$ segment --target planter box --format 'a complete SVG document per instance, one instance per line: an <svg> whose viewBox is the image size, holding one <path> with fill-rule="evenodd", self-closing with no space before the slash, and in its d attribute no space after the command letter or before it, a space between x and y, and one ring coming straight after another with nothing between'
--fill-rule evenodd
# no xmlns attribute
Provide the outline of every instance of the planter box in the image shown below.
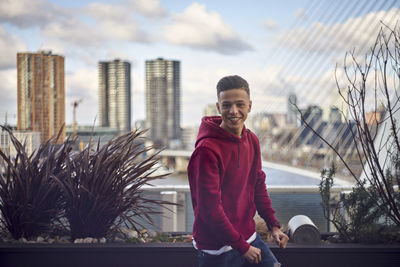
<svg viewBox="0 0 400 267"><path fill-rule="evenodd" d="M0 266L15 267L23 266L58 267L122 267L127 266L132 267L137 266L143 267L158 266L185 267L198 266L197 254L190 243L174 243L126 244L121 244L0 244ZM284 267L356 267L373 267L400 266L400 245L373 245L351 244L336 244L308 246L302 245L290 244L286 249L280 249L274 245L270 245L272 250Z"/></svg>
<svg viewBox="0 0 400 267"><path fill-rule="evenodd" d="M270 247L278 259L282 263L282 267L302 266L307 267L390 267L400 266L400 244L392 245L376 245L354 244L337 244L315 245L303 245L291 244L285 249L280 249L276 247Z"/></svg>

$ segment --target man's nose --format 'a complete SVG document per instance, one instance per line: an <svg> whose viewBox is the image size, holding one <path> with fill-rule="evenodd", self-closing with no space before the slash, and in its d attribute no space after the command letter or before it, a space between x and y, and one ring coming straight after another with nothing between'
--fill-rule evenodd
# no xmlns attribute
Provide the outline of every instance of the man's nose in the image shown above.
<svg viewBox="0 0 400 267"><path fill-rule="evenodd" d="M236 114L238 110L236 106L237 105L232 105L230 109L230 113L232 114Z"/></svg>

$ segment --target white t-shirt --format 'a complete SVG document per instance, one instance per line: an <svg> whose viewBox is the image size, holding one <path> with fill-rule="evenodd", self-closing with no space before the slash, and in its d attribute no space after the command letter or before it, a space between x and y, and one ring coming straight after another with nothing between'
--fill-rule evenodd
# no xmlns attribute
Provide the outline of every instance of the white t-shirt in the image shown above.
<svg viewBox="0 0 400 267"><path fill-rule="evenodd" d="M229 251L233 249L232 248L231 246L224 246L217 250L200 250L208 254L213 255L221 255L221 254ZM247 240L245 241L250 244L251 243L256 239L257 234L255 231L252 236ZM192 243L193 243L194 248L198 250L198 248L194 239L193 239Z"/></svg>

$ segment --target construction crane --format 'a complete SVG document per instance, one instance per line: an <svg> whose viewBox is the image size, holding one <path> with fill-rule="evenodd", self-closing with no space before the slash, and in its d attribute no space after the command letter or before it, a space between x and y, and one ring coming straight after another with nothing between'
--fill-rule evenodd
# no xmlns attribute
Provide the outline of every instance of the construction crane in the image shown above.
<svg viewBox="0 0 400 267"><path fill-rule="evenodd" d="M71 104L73 107L73 138L75 138L77 134L77 130L76 113L76 109L78 106L83 100L84 99L78 99L80 100L76 100L71 103Z"/></svg>

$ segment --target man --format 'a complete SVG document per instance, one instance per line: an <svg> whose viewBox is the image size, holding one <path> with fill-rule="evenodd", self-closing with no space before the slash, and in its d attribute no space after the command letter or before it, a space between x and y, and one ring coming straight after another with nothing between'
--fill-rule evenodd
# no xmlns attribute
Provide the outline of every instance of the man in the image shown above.
<svg viewBox="0 0 400 267"><path fill-rule="evenodd" d="M256 210L265 221L275 241L279 246L285 248L288 238L280 229L280 225L275 217L265 183L265 174L261 168L260 146L257 136L245 127L244 123L251 108L250 92L247 81L236 75L222 78L217 85L217 108L221 116L203 117L194 151L188 164L188 174L195 219L193 231L193 243L198 252L200 266L225 266L229 267L250 265L270 267L280 266L275 257L267 246L260 238L256 232L254 218Z"/></svg>

